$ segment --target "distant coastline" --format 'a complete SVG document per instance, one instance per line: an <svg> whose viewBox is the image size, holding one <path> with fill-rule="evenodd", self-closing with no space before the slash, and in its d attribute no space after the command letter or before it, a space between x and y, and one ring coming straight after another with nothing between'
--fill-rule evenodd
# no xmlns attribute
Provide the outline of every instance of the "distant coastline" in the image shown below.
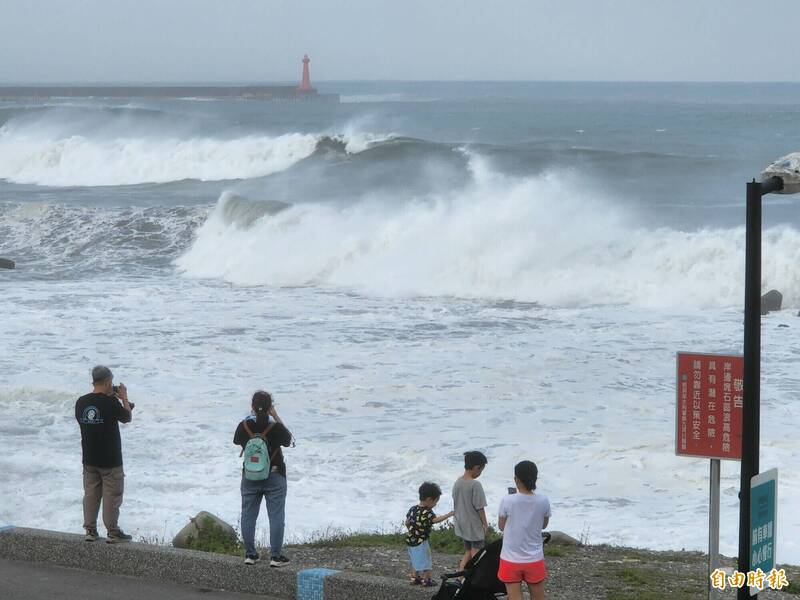
<svg viewBox="0 0 800 600"><path fill-rule="evenodd" d="M39 100L63 98L147 98L170 99L192 98L211 99L225 99L230 98L277 101L303 101L340 103L340 94L330 93L320 94L315 89L301 90L295 85L248 85L240 86L218 85L85 85L0 85L0 100Z"/></svg>

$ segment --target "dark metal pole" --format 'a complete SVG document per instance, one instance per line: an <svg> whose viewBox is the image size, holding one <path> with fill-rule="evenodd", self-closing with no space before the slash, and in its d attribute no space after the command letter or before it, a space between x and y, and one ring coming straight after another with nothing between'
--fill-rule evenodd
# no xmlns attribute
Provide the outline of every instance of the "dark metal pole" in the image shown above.
<svg viewBox="0 0 800 600"><path fill-rule="evenodd" d="M744 323L744 367L742 423L742 444L739 531L738 570L746 574L750 569L750 480L758 472L759 462L760 338L761 315L760 310L761 274L761 211L762 193L761 184L755 181L747 183L746 222L745 310ZM746 600L750 598L748 585L744 585L737 593L738 600Z"/></svg>
<svg viewBox="0 0 800 600"><path fill-rule="evenodd" d="M747 183L746 227L745 309L744 324L744 360L742 444L739 529L738 571L746 574L750 569L750 479L759 472L760 404L760 356L761 342L760 338L761 318L760 302L761 296L761 240L762 218L762 195L783 189L783 181L776 176L761 183L754 181ZM737 591L737 600L746 600L752 597L746 584Z"/></svg>

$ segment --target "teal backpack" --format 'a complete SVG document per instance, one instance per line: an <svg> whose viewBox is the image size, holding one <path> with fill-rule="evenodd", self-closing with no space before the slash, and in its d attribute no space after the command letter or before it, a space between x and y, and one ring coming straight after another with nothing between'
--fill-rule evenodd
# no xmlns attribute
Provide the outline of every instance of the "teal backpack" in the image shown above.
<svg viewBox="0 0 800 600"><path fill-rule="evenodd" d="M258 434L254 434L245 420L242 423L245 430L250 438L246 444L242 452L244 459L243 467L245 478L251 481L262 481L268 479L271 468L271 463L266 438L270 430L274 427L275 423L270 424L264 432ZM272 457L273 460L277 452L277 450Z"/></svg>

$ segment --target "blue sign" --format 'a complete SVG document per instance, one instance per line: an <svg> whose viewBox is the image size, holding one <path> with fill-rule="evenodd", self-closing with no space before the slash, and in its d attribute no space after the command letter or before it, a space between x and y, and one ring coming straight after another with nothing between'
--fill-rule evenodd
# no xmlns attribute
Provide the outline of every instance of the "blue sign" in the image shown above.
<svg viewBox="0 0 800 600"><path fill-rule="evenodd" d="M754 476L751 480L750 505L750 572L760 569L765 573L769 573L776 565L775 553L777 530L776 520L777 506L777 469L772 469Z"/></svg>

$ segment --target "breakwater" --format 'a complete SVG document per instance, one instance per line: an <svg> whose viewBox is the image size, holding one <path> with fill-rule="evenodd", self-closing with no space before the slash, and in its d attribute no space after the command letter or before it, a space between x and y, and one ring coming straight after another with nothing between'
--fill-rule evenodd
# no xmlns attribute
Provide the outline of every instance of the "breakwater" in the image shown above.
<svg viewBox="0 0 800 600"><path fill-rule="evenodd" d="M91 86L63 85L59 86L37 85L28 86L0 86L0 100L42 100L60 98L141 98L176 99L185 98L216 99L233 98L263 100L339 102L339 94L320 94L315 89L299 90L297 86L285 85L248 85L244 86L208 85L97 85Z"/></svg>

